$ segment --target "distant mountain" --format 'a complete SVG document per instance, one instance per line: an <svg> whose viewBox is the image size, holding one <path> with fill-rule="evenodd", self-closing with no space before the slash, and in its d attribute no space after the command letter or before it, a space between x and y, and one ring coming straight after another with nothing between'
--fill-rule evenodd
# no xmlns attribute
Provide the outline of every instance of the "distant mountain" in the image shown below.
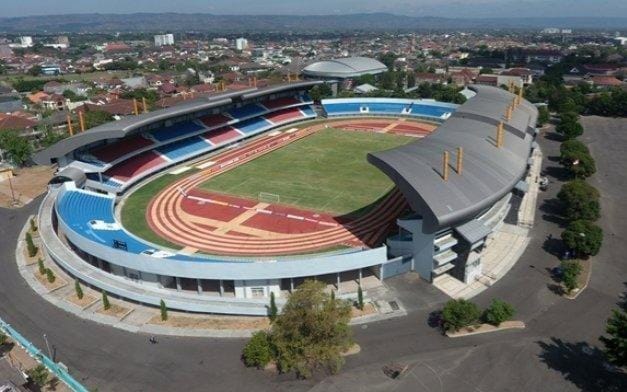
<svg viewBox="0 0 627 392"><path fill-rule="evenodd" d="M289 15L224 15L168 13L137 13L133 14L77 14L0 18L0 33L75 33L88 32L92 33L170 31L174 32L189 31L232 33L261 32L319 32L342 31L403 31L468 29L527 28L559 27L578 29L627 29L627 17L603 18L594 17L572 18L502 18L462 19L435 17L414 17L381 13L338 15L293 16Z"/></svg>

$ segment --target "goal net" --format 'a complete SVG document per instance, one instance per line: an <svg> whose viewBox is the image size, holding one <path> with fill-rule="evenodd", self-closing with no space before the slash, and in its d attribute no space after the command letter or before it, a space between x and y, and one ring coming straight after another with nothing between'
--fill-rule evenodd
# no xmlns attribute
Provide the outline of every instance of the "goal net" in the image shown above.
<svg viewBox="0 0 627 392"><path fill-rule="evenodd" d="M278 204L280 201L280 196L277 194L270 193L264 192L259 192L258 199L261 202L273 204Z"/></svg>

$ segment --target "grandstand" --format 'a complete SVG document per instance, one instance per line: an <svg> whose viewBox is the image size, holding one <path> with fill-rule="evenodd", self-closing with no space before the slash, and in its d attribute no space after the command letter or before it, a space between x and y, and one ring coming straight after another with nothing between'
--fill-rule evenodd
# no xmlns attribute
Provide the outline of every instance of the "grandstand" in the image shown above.
<svg viewBox="0 0 627 392"><path fill-rule="evenodd" d="M430 100L386 99L388 98L346 98L344 99L330 99L322 100L322 104L328 116L374 115L385 115L419 117L427 119L442 120L446 119L454 112L456 105L437 102Z"/></svg>
<svg viewBox="0 0 627 392"><path fill-rule="evenodd" d="M532 104L503 90L486 86L472 87L476 94L461 106L426 100L363 98L322 100L322 109L329 119L313 123L300 123L317 117L306 91L321 82L311 81L223 94L195 100L171 108L124 118L70 137L35 155L35 162L60 166L39 212L40 234L47 253L75 278L123 298L157 306L163 298L170 308L196 312L265 315L268 296L273 292L280 302L304 278L313 276L332 283L341 294L355 294L341 291L367 274L379 281L412 270L429 282L445 273L467 282L481 275L481 256L491 235L514 207L534 144L537 111ZM141 194L146 186L146 212L140 209L154 233L163 233L164 244L158 245L128 231L113 212L128 193ZM399 132L420 131L421 139L388 145L376 142L383 151L357 144L352 155L332 136L334 123L356 124L359 131L340 131L346 143L403 136L383 134L397 127ZM201 157L213 165L178 176L165 175L133 190L133 184L165 169ZM370 198L351 203L332 184L348 183L353 194ZM348 162L348 155L365 159L381 172L370 173L357 161ZM317 197L316 204L289 201L300 194ZM325 207L333 198L345 203L343 210ZM442 161L445 151L457 159L456 166ZM313 137L327 134L326 148ZM257 198L260 192L275 194L280 198ZM280 171L270 161L283 156ZM241 186L240 191L229 192L229 182ZM372 186L382 178L391 188ZM257 185L241 183L244 177L257 181ZM346 214L365 204L371 203L356 214ZM419 119L438 129L420 127ZM318 174L325 181L313 183Z"/></svg>

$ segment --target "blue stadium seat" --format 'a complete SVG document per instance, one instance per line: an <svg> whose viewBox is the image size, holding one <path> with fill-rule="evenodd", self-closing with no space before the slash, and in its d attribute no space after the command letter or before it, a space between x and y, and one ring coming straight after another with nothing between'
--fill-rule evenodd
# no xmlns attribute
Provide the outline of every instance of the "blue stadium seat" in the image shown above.
<svg viewBox="0 0 627 392"><path fill-rule="evenodd" d="M93 241L113 247L115 240L126 243L128 252L139 253L149 248L149 246L136 239L121 229L111 229L101 230L95 229L90 225L90 221L101 221L111 224L116 223L113 213L114 202L114 198L89 192L76 190L66 191L57 201L57 212L64 222L73 230L77 233Z"/></svg>
<svg viewBox="0 0 627 392"><path fill-rule="evenodd" d="M160 153L174 161L180 160L186 157L201 153L202 152L211 148L211 144L204 139L197 137L193 137L165 145L156 149Z"/></svg>
<svg viewBox="0 0 627 392"><path fill-rule="evenodd" d="M193 122L189 121L190 122L183 122L175 124L171 126L158 129L150 132L154 138L160 141L165 141L169 140L186 135L188 135L201 130L205 128Z"/></svg>
<svg viewBox="0 0 627 392"><path fill-rule="evenodd" d="M312 107L308 105L304 106L299 107L299 109L308 117L315 117L316 115L316 114Z"/></svg>
<svg viewBox="0 0 627 392"><path fill-rule="evenodd" d="M263 118L259 117L260 118L255 118L238 123L232 126L236 128L246 134L251 134L259 132L270 127L272 124Z"/></svg>

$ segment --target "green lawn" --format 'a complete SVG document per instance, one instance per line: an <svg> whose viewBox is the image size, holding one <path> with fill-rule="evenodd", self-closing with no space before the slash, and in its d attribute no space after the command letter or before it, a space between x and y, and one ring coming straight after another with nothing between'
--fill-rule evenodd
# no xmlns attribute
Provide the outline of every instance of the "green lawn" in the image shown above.
<svg viewBox="0 0 627 392"><path fill-rule="evenodd" d="M279 194L280 203L340 215L357 211L375 202L390 190L394 184L383 173L366 161L366 153L392 148L416 139L404 136L366 132L351 132L332 129L325 129L222 174L202 184L201 188L215 192L230 194L257 199L260 192Z"/></svg>

